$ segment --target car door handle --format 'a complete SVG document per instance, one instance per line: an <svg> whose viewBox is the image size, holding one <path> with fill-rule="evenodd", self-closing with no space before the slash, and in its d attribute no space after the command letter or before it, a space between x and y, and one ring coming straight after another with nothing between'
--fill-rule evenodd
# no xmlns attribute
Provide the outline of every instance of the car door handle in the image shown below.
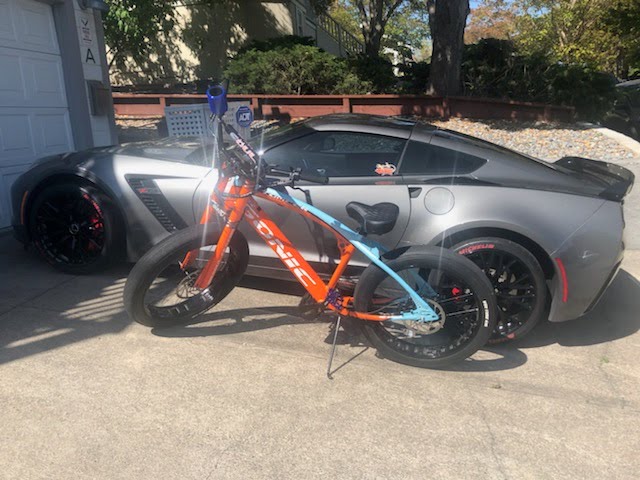
<svg viewBox="0 0 640 480"><path fill-rule="evenodd" d="M409 193L411 198L417 198L423 189L420 187L409 187Z"/></svg>

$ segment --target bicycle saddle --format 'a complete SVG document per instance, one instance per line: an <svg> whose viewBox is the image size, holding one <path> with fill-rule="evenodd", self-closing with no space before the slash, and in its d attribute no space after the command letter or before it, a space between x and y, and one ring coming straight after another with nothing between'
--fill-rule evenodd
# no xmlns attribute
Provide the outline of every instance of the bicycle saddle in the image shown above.
<svg viewBox="0 0 640 480"><path fill-rule="evenodd" d="M393 203L385 202L376 204L372 206L353 201L347 204L346 209L348 215L360 224L360 234L374 234L381 235L389 232L393 229L399 214L399 207Z"/></svg>

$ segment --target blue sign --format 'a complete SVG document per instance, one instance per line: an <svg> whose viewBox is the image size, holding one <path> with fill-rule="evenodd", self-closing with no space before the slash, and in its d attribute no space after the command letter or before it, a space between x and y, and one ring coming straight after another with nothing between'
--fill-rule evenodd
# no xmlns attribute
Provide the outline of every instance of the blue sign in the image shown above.
<svg viewBox="0 0 640 480"><path fill-rule="evenodd" d="M237 123L241 127L249 127L253 120L253 113L249 106L240 106L237 110L235 115Z"/></svg>

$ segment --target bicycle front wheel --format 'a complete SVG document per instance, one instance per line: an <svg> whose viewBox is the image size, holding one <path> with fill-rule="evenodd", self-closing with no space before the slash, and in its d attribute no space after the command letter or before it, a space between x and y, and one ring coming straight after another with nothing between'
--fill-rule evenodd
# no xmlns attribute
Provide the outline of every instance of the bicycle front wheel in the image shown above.
<svg viewBox="0 0 640 480"><path fill-rule="evenodd" d="M201 270L216 249L220 234L217 227L206 224L193 226L173 234L155 246L141 258L132 270L127 280L124 291L124 304L129 316L137 322L150 327L165 327L181 323L204 312L218 303L228 295L240 280L246 269L249 257L249 249L245 238L239 232L235 232L224 254L222 262L209 285L205 289L196 288L194 284ZM180 264L191 250L197 252L196 258L191 265L184 267Z"/></svg>
<svg viewBox="0 0 640 480"><path fill-rule="evenodd" d="M385 256L384 262L418 293L432 307L439 317L437 321L423 322L410 320L377 322L363 321L363 330L369 340L383 356L397 362L425 368L440 368L469 357L486 343L495 325L496 317L496 302L490 282L477 266L464 257L438 247L412 247L398 254L391 252ZM400 284L380 268L372 264L363 272L354 294L354 305L357 311L385 315L400 315L415 309L415 304Z"/></svg>

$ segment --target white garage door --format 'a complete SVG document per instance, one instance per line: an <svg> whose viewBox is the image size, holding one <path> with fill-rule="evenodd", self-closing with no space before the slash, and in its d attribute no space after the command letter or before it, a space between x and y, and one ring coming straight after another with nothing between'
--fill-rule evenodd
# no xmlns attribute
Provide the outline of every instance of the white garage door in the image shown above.
<svg viewBox="0 0 640 480"><path fill-rule="evenodd" d="M12 183L35 159L43 156L73 150L73 144L63 78L61 59L51 7L45 3L32 0L0 0L0 228L9 226L11 212L9 190Z"/></svg>

